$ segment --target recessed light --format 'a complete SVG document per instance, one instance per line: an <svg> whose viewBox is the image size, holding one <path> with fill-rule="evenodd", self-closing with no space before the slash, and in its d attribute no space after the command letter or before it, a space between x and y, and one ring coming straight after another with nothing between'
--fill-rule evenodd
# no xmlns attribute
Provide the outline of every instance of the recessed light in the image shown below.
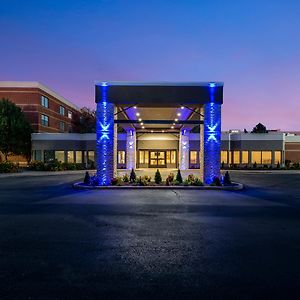
<svg viewBox="0 0 300 300"><path fill-rule="evenodd" d="M181 106L181 109L184 109L184 106Z"/></svg>
<svg viewBox="0 0 300 300"><path fill-rule="evenodd" d="M152 133L155 131L151 130L151 134Z"/></svg>
<svg viewBox="0 0 300 300"><path fill-rule="evenodd" d="M166 131L162 130L163 133Z"/></svg>
<svg viewBox="0 0 300 300"><path fill-rule="evenodd" d="M140 116L140 113L138 112L137 111L136 116Z"/></svg>
<svg viewBox="0 0 300 300"><path fill-rule="evenodd" d="M137 107L135 106L132 108L137 109Z"/></svg>
<svg viewBox="0 0 300 300"><path fill-rule="evenodd" d="M171 129L174 129L174 126L171 126Z"/></svg>
<svg viewBox="0 0 300 300"><path fill-rule="evenodd" d="M181 113L177 113L177 116L181 116Z"/></svg>
<svg viewBox="0 0 300 300"><path fill-rule="evenodd" d="M176 122L179 120L176 118L175 121Z"/></svg>
<svg viewBox="0 0 300 300"><path fill-rule="evenodd" d="M144 125L143 121L141 124L142 125Z"/></svg>
<svg viewBox="0 0 300 300"><path fill-rule="evenodd" d="M137 120L140 122L143 120L140 118Z"/></svg>
<svg viewBox="0 0 300 300"><path fill-rule="evenodd" d="M142 126L142 130L143 129L146 127Z"/></svg>
<svg viewBox="0 0 300 300"><path fill-rule="evenodd" d="M175 125L175 123L171 124L174 125Z"/></svg>

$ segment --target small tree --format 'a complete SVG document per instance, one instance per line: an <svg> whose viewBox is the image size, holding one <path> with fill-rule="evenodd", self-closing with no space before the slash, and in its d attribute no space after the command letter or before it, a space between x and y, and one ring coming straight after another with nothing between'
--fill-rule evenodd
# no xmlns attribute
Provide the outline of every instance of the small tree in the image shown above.
<svg viewBox="0 0 300 300"><path fill-rule="evenodd" d="M26 120L24 115L21 109L7 99L2 99L0 102L0 150L4 156L6 161L9 154L24 155L28 161L30 161L31 151L31 137L32 129L29 122Z"/></svg>
<svg viewBox="0 0 300 300"><path fill-rule="evenodd" d="M73 114L72 123L72 132L81 133L95 133L96 131L96 114L95 110L92 110L86 107L80 108L80 112L76 112Z"/></svg>
<svg viewBox="0 0 300 300"><path fill-rule="evenodd" d="M230 185L231 183L231 181L230 176L228 171L226 171L223 181L224 185Z"/></svg>
<svg viewBox="0 0 300 300"><path fill-rule="evenodd" d="M253 129L251 132L252 133L268 133L267 128L266 130L266 125L265 127L262 123L258 123Z"/></svg>
<svg viewBox="0 0 300 300"><path fill-rule="evenodd" d="M155 178L153 179L155 179L155 183L158 184L160 184L162 182L162 178L159 170L158 168L155 174Z"/></svg>
<svg viewBox="0 0 300 300"><path fill-rule="evenodd" d="M181 184L183 181L181 174L180 169L178 169L176 177L176 181Z"/></svg>
<svg viewBox="0 0 300 300"><path fill-rule="evenodd" d="M86 185L90 184L91 179L90 178L89 172L87 171L86 171L84 179L84 184L88 184Z"/></svg>
<svg viewBox="0 0 300 300"><path fill-rule="evenodd" d="M135 169L132 169L130 175L130 179L128 180L132 183L136 181L136 174L134 170Z"/></svg>

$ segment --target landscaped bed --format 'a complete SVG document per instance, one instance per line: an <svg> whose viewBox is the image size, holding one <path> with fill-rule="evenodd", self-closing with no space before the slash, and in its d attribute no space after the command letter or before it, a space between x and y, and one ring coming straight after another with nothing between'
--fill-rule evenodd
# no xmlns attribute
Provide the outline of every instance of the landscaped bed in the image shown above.
<svg viewBox="0 0 300 300"><path fill-rule="evenodd" d="M91 177L87 171L83 182L73 184L73 187L79 189L116 189L114 188L123 189L138 189L142 188L155 189L216 189L235 190L239 190L243 189L243 185L238 183L231 182L230 177L227 171L224 176L221 176L221 178L215 177L210 185L204 185L200 179L192 174L190 174L184 181L182 177L179 169L177 172L176 178L172 172L168 175L165 181L163 181L159 170L155 172L154 182L150 176L143 176L137 177L134 170L132 170L129 177L128 173L120 177L112 178L110 185L100 185L97 176L95 175Z"/></svg>

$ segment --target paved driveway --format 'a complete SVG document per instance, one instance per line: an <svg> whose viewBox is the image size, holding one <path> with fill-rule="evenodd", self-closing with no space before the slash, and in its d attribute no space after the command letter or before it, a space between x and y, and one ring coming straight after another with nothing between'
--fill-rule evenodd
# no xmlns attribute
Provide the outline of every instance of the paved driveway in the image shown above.
<svg viewBox="0 0 300 300"><path fill-rule="evenodd" d="M300 173L274 173L232 172L233 179L246 183L246 189L242 192L182 190L125 190L78 191L71 188L71 183L80 179L81 174L38 177L0 178L0 299L201 299L299 299L300 261Z"/></svg>

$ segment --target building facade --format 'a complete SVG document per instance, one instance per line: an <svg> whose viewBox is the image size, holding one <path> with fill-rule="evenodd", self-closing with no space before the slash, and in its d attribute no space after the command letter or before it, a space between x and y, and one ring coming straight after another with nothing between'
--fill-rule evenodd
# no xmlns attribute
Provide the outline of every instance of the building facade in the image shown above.
<svg viewBox="0 0 300 300"><path fill-rule="evenodd" d="M74 113L79 112L78 108L68 100L51 90L47 87L37 82L14 82L0 81L0 99L7 99L14 103L22 109L26 118L30 123L35 133L36 132L60 133L67 132L71 132L72 126L72 120Z"/></svg>

